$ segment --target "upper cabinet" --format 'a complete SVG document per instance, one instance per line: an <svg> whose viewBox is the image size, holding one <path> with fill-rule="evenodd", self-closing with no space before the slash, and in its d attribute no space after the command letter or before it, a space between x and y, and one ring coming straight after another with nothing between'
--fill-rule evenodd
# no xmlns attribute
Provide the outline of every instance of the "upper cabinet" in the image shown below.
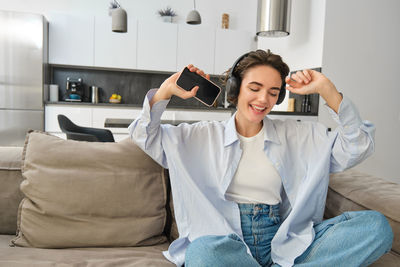
<svg viewBox="0 0 400 267"><path fill-rule="evenodd" d="M137 68L145 70L170 71L176 71L177 67L177 24L148 21L138 21L138 31L137 54Z"/></svg>
<svg viewBox="0 0 400 267"><path fill-rule="evenodd" d="M74 65L93 66L94 60L94 16L83 16L59 14L49 14L47 17L49 21L49 63L52 64Z"/></svg>
<svg viewBox="0 0 400 267"><path fill-rule="evenodd" d="M256 48L255 35L246 31L222 29L200 25L192 25L169 23L155 21L137 20L133 18L128 18L128 33L114 33L111 29L111 16L85 16L58 14L52 14L47 17L49 21L49 63L54 64L84 66L94 66L98 67L172 72L179 71L189 64L193 64L202 69L207 73L220 75L229 68L240 55Z"/></svg>
<svg viewBox="0 0 400 267"><path fill-rule="evenodd" d="M256 49L255 35L251 33L246 31L242 31L223 29L216 29L215 53L215 57L214 74L221 75L231 67L237 58L239 58L243 54L255 49Z"/></svg>
<svg viewBox="0 0 400 267"><path fill-rule="evenodd" d="M103 67L135 69L137 68L136 48L137 38L137 20L129 18L128 23L128 33L120 33L112 32L111 27L111 17L95 17L94 38L94 66Z"/></svg>
<svg viewBox="0 0 400 267"><path fill-rule="evenodd" d="M188 25L180 24L178 28L177 61L177 71L179 71L189 64L192 64L199 67L206 73L214 73L215 40L215 29L210 27L206 27L198 25Z"/></svg>

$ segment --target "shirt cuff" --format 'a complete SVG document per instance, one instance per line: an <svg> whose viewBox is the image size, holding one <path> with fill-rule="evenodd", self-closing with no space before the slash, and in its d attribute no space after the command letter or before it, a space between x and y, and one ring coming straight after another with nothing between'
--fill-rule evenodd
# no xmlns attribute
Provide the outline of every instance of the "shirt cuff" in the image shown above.
<svg viewBox="0 0 400 267"><path fill-rule="evenodd" d="M352 101L347 97L343 95L343 98L339 106L338 114L325 103L326 108L327 108L335 122L336 122L343 127L343 128L346 132L350 132L354 130L359 128L363 123L360 115L356 107Z"/></svg>
<svg viewBox="0 0 400 267"><path fill-rule="evenodd" d="M154 96L158 89L152 89L148 91L144 100L142 113L143 111L142 117L148 126L158 126L161 122L161 117L169 102L169 98L168 100L162 100L155 102L151 108L150 106L150 102L151 100Z"/></svg>

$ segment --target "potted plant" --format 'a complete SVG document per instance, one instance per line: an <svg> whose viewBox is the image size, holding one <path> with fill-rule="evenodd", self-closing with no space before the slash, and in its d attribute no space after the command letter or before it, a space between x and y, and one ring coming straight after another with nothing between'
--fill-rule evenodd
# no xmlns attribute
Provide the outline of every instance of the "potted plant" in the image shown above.
<svg viewBox="0 0 400 267"><path fill-rule="evenodd" d="M173 18L173 17L177 16L176 12L170 7L165 7L167 8L158 10L158 14L160 15L164 22L172 22Z"/></svg>

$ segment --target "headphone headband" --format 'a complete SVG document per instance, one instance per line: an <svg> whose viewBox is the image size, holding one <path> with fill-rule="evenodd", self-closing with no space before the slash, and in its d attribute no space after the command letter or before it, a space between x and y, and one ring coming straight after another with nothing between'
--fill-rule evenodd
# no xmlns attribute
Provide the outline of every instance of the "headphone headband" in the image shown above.
<svg viewBox="0 0 400 267"><path fill-rule="evenodd" d="M228 77L230 77L234 76L234 71L239 62L245 57L249 55L250 52L248 52L244 54L237 59L236 60L233 65L229 73Z"/></svg>

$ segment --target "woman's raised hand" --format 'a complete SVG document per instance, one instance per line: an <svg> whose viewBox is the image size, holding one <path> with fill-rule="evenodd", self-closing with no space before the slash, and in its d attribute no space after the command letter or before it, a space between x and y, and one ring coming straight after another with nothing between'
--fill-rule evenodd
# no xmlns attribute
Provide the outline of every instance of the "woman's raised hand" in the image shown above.
<svg viewBox="0 0 400 267"><path fill-rule="evenodd" d="M305 95L317 93L321 95L330 107L337 112L339 108L342 97L337 90L335 86L326 76L319 72L312 70L301 70L303 71L298 71L285 79L287 86L286 88L291 92L295 94Z"/></svg>
<svg viewBox="0 0 400 267"><path fill-rule="evenodd" d="M157 93L153 97L150 102L150 107L155 103L160 100L165 100L169 99L174 95L179 97L183 99L187 99L195 96L199 88L198 86L193 87L190 91L185 90L176 85L176 82L180 75L182 71L175 73L165 80L161 85ZM191 72L195 72L209 80L211 75L203 73L205 72L198 68L191 64L190 63L187 67Z"/></svg>

